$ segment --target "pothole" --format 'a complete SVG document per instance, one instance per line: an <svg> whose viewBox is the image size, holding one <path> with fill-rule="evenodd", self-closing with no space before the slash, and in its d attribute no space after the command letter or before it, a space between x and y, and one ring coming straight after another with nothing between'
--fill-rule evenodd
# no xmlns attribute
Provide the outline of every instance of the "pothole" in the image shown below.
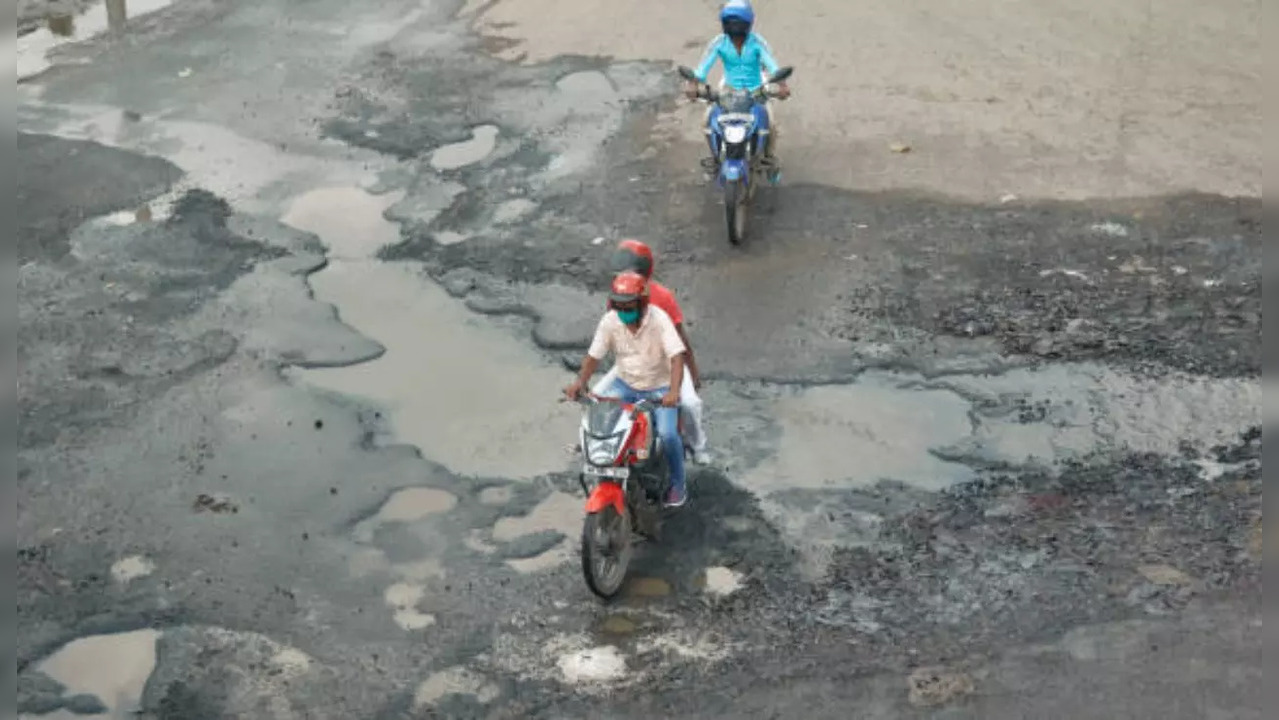
<svg viewBox="0 0 1279 720"><path fill-rule="evenodd" d="M624 615L619 614L606 617L599 625L599 631L604 634L618 636L627 636L635 633L638 628L636 621Z"/></svg>
<svg viewBox="0 0 1279 720"><path fill-rule="evenodd" d="M316 298L336 305L343 321L386 348L385 354L374 360L349 367L290 370L288 374L316 387L370 400L386 410L396 441L415 445L428 457L458 474L527 479L564 468L565 460L560 449L567 438L574 437L577 421L575 409L556 403L554 392L566 382L565 372L516 336L477 317L409 263L337 262L309 278Z"/></svg>
<svg viewBox="0 0 1279 720"><path fill-rule="evenodd" d="M51 51L61 45L83 41L107 31L110 25L106 2L97 2L78 15L49 15L46 25L16 39L16 68L18 81L40 74L54 65L48 56ZM129 0L128 4L121 3L127 10L127 17L134 18L162 9L172 4L173 0Z"/></svg>
<svg viewBox="0 0 1279 720"><path fill-rule="evenodd" d="M68 695L96 696L108 709L97 717L121 718L132 717L138 710L144 687L156 664L156 645L161 633L153 628L128 632L85 637L72 641L38 664L35 669L63 685ZM66 710L39 717L61 720L85 717Z"/></svg>
<svg viewBox="0 0 1279 720"><path fill-rule="evenodd" d="M436 619L432 614L420 612L417 608L417 604L424 598L425 590L421 585L409 583L396 583L387 588L384 594L384 598L387 604L393 611L393 618L397 625L406 630L411 631L423 629L435 624Z"/></svg>
<svg viewBox="0 0 1279 720"><path fill-rule="evenodd" d="M632 577L627 580L622 592L625 597L636 599L651 599L668 597L672 591L671 584L664 579L656 577Z"/></svg>
<svg viewBox="0 0 1279 720"><path fill-rule="evenodd" d="M432 674L419 685L414 696L414 708L433 707L448 695L457 694L471 695L481 703L486 704L496 699L501 694L497 686L475 671L462 667L452 667Z"/></svg>
<svg viewBox="0 0 1279 720"><path fill-rule="evenodd" d="M483 505L498 506L507 504L511 499L513 495L511 486L491 486L482 489L479 494L479 500Z"/></svg>
<svg viewBox="0 0 1279 720"><path fill-rule="evenodd" d="M1204 452L1216 445L1236 442L1241 433L1262 423L1261 386L1256 380L1206 378L1171 372L1158 377L1139 376L1095 364L1084 363L1015 370L993 376L955 376L935 381L889 372L869 372L853 384L782 391L777 400L765 401L765 414L774 417L779 429L773 454L740 476L740 485L761 498L761 510L789 541L805 552L805 567L819 574L832 548L860 544L877 536L880 516L843 507L834 521L826 497L838 499L886 481L929 494L972 479L985 467L1034 467L1052 471L1063 461L1131 452L1178 456L1188 447ZM1205 475L1211 476L1215 468L1202 462Z"/></svg>
<svg viewBox="0 0 1279 720"><path fill-rule="evenodd" d="M515 198L504 202L495 209L492 220L496 224L511 224L529 214L538 207L537 203L524 198Z"/></svg>
<svg viewBox="0 0 1279 720"><path fill-rule="evenodd" d="M549 569L569 560L572 555L574 540L580 532L583 513L583 502L580 498L560 492L553 492L526 514L522 516L509 516L500 518L493 527L492 536L496 542L509 542L536 533L550 531L563 535L563 539L551 549L532 558L508 559L507 564L518 572L529 573Z"/></svg>
<svg viewBox="0 0 1279 720"><path fill-rule="evenodd" d="M380 248L400 242L399 227L385 219L386 211L404 198L402 190L375 196L356 187L325 187L310 191L294 199L285 214L280 218L283 223L300 230L317 234L327 247L329 258L355 259L372 257Z"/></svg>
<svg viewBox="0 0 1279 720"><path fill-rule="evenodd" d="M1018 370L995 376L962 376L949 379L943 384L974 400L980 421L971 446L981 458L1018 463L1031 458L1041 462L1084 456L1097 451L1149 452L1167 455L1178 455L1188 445L1202 451L1219 444L1236 442L1241 432L1262 423L1261 383L1245 378L1209 378L1171 371L1159 377L1140 376L1088 362Z"/></svg>
<svg viewBox="0 0 1279 720"><path fill-rule="evenodd" d="M761 497L778 490L867 487L887 478L935 491L973 477L973 471L962 465L941 460L930 452L931 448L960 441L971 433L968 402L947 390L904 390L903 379L868 374L850 385L810 388L783 397L773 405L772 414L781 429L777 450L769 459L741 477L741 485Z"/></svg>
<svg viewBox="0 0 1279 720"><path fill-rule="evenodd" d="M679 658L706 662L725 659L730 653L730 648L721 644L705 634L694 631L668 632L640 639L635 650L642 654L656 652Z"/></svg>
<svg viewBox="0 0 1279 720"><path fill-rule="evenodd" d="M481 161L495 150L499 129L493 125L481 125L472 129L472 137L468 140L440 147L433 152L430 159L431 166L438 171L453 170Z"/></svg>
<svg viewBox="0 0 1279 720"><path fill-rule="evenodd" d="M741 574L727 567L711 567L706 570L703 577L703 588L706 593L721 597L729 595L739 590L742 586L742 578Z"/></svg>
<svg viewBox="0 0 1279 720"><path fill-rule="evenodd" d="M451 511L457 504L457 498L451 493L440 489L427 487L415 487L397 491L385 502L375 517L378 522L410 522L422 519L431 515Z"/></svg>
<svg viewBox="0 0 1279 720"><path fill-rule="evenodd" d="M620 679L626 675L627 669L625 658L616 646L605 645L571 652L560 657L557 663L564 681L570 684L599 683Z"/></svg>
<svg viewBox="0 0 1279 720"><path fill-rule="evenodd" d="M154 562L144 556L136 555L123 558L112 565L110 572L114 580L121 584L126 584L134 580L151 574L155 568Z"/></svg>
<svg viewBox="0 0 1279 720"><path fill-rule="evenodd" d="M1147 452L1176 455L1189 443L1201 450L1237 440L1241 432L1262 423L1260 384L1246 379L1210 379L1172 373L1157 379L1134 376L1096 365L1068 365L1013 371L990 377L965 376L929 383L902 374L868 373L857 382L846 386L811 388L783 396L771 408L781 430L777 449L771 458L743 476L743 485L760 495L799 488L865 488L887 479L932 492L969 479L975 474L965 463L1051 466L1059 461L1108 452Z"/></svg>
<svg viewBox="0 0 1279 720"><path fill-rule="evenodd" d="M287 374L320 388L370 400L388 411L396 441L415 445L427 456L461 474L527 478L563 468L564 460L557 448L575 432L573 412L555 403L553 391L564 383L563 371L515 335L478 318L410 263L384 263L372 259L378 249L399 239L398 226L385 218L386 210L403 200L399 192L376 197L354 187L332 187L309 192L295 199L282 221L300 229L316 233L337 259L308 280L317 299L335 305L343 322L387 349L381 357L362 364L333 368L287 370Z"/></svg>
<svg viewBox="0 0 1279 720"><path fill-rule="evenodd" d="M434 233L432 237L437 244L444 246L454 245L464 242L471 237L467 234L449 230L445 230Z"/></svg>

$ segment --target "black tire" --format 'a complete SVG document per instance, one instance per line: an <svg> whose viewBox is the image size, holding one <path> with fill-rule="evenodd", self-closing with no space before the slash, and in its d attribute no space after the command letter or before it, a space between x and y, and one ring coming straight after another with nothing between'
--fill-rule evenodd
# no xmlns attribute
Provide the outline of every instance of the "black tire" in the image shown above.
<svg viewBox="0 0 1279 720"><path fill-rule="evenodd" d="M581 544L581 558L583 574L587 585L594 594L606 600L610 599L618 593L624 584L629 563L632 553L632 530L629 511L619 516L613 507L609 506L598 512L587 515L584 522ZM601 531L611 539L613 546L606 557L595 538Z"/></svg>
<svg viewBox="0 0 1279 720"><path fill-rule="evenodd" d="M728 239L731 244L738 245L744 240L747 221L746 188L741 181L734 181L724 184L724 201Z"/></svg>

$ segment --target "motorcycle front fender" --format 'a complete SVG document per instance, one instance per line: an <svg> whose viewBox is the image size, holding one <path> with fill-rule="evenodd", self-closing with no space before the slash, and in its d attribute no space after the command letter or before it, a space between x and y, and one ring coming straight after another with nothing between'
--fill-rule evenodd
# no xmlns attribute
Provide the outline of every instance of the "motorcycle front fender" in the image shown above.
<svg viewBox="0 0 1279 720"><path fill-rule="evenodd" d="M742 160L728 160L723 163L722 168L722 179L727 182L734 182L743 179L747 173L746 161Z"/></svg>
<svg viewBox="0 0 1279 720"><path fill-rule="evenodd" d="M611 505L620 516L625 514L625 496L620 484L605 480L598 483L591 492L586 503L586 514L596 514Z"/></svg>

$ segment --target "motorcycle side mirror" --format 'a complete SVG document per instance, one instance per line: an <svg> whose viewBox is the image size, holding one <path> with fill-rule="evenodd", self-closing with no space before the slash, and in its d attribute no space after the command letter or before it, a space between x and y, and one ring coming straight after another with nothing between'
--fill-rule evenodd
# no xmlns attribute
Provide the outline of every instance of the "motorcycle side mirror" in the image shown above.
<svg viewBox="0 0 1279 720"><path fill-rule="evenodd" d="M679 66L677 70L679 74L684 80L695 81L696 77L692 69L685 66Z"/></svg>
<svg viewBox="0 0 1279 720"><path fill-rule="evenodd" d="M787 66L780 69L770 77L770 82L780 82L785 80L793 74L793 67Z"/></svg>

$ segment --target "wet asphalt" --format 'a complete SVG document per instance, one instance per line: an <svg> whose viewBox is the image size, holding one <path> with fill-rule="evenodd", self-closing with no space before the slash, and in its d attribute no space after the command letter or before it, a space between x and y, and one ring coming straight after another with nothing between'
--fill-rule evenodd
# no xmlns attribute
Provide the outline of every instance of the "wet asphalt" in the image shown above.
<svg viewBox="0 0 1279 720"><path fill-rule="evenodd" d="M357 11L345 3L184 2L132 21L127 39L66 46L66 62L19 85L18 186L17 700L22 717L99 710L153 718L686 717L1261 717L1261 199L1205 191L1087 200L960 196L915 189L849 189L789 167L784 185L764 192L745 247L726 245L719 206L690 161L698 146L668 129L683 122L665 61L571 57L511 64L451 6L403 2ZM692 505L667 519L661 541L639 553L625 597L606 606L584 588L574 554L580 511L568 452L576 416L553 402L598 315L608 244L626 234L653 242L660 278L679 293L703 367L715 466L694 471Z"/></svg>

